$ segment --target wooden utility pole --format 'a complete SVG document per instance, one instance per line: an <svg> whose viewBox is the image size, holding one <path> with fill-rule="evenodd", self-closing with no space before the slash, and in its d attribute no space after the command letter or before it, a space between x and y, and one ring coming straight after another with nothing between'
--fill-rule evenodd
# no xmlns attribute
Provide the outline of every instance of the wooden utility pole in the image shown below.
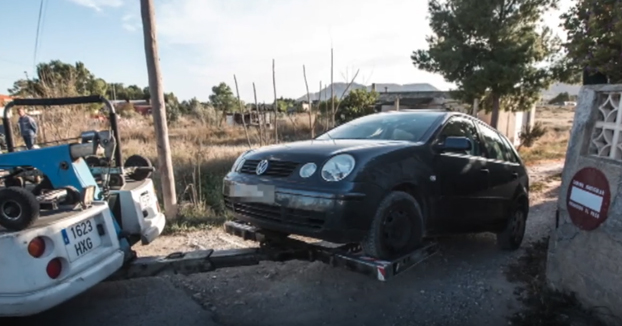
<svg viewBox="0 0 622 326"><path fill-rule="evenodd" d="M272 74L273 80L274 100L274 134L275 144L279 143L278 136L278 126L277 122L278 116L278 102L276 88L275 67L275 59L273 59L272 62Z"/></svg>
<svg viewBox="0 0 622 326"><path fill-rule="evenodd" d="M167 121L165 104L159 60L156 32L155 10L153 0L141 0L141 14L142 18L145 50L152 110L154 121L156 140L157 138L158 170L160 174L163 194L165 212L167 219L175 219L177 216L177 200L173 168L168 133Z"/></svg>
<svg viewBox="0 0 622 326"><path fill-rule="evenodd" d="M309 126L311 134L311 138L315 138L315 136L314 125L312 116L313 112L312 107L312 103L309 90L308 83L306 75L306 69L304 64L303 66L303 75L305 83L307 94L308 110Z"/></svg>
<svg viewBox="0 0 622 326"><path fill-rule="evenodd" d="M336 113L335 110L334 89L334 85L333 74L334 70L333 53L333 49L331 45L331 111L332 121L331 128L335 128L335 117Z"/></svg>
<svg viewBox="0 0 622 326"><path fill-rule="evenodd" d="M479 99L477 98L475 98L473 104L472 112L472 116L477 118L479 110Z"/></svg>

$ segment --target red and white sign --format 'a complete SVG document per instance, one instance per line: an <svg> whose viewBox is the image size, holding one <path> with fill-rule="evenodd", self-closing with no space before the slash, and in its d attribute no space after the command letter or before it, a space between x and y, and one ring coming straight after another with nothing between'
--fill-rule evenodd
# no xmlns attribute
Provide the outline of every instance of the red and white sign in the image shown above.
<svg viewBox="0 0 622 326"><path fill-rule="evenodd" d="M578 228L588 231L596 229L599 226L607 219L611 196L610 191L609 183L605 175L600 170L590 167L582 169L575 174L570 182L567 194L567 207L571 220Z"/></svg>

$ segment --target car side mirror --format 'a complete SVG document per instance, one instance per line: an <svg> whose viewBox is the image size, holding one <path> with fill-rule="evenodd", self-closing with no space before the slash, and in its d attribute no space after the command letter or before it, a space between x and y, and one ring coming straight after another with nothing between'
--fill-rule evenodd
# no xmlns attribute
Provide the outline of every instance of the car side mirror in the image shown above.
<svg viewBox="0 0 622 326"><path fill-rule="evenodd" d="M448 137L441 143L437 144L436 149L440 152L457 152L470 151L473 145L470 139L465 137Z"/></svg>

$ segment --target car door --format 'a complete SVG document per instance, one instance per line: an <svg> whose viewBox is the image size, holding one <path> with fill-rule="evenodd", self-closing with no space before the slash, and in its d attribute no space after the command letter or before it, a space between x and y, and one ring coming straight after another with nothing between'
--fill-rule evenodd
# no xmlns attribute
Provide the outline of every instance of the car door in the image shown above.
<svg viewBox="0 0 622 326"><path fill-rule="evenodd" d="M483 207L480 198L488 191L489 175L483 168L484 157L482 157L482 148L475 124L468 118L460 116L454 116L444 124L433 144L442 143L446 137L466 137L470 139L473 145L471 151L459 152L437 152L433 161L436 179L439 185L440 190L438 223L437 228L449 231L456 229L464 229L465 226L478 224L486 215L487 209Z"/></svg>
<svg viewBox="0 0 622 326"><path fill-rule="evenodd" d="M499 132L483 123L478 122L478 128L484 144L486 155L484 166L490 173L490 186L487 192L482 199L486 201L486 205L489 210L487 214L489 222L505 218L513 196L519 184L519 170L520 166L509 146L503 139Z"/></svg>

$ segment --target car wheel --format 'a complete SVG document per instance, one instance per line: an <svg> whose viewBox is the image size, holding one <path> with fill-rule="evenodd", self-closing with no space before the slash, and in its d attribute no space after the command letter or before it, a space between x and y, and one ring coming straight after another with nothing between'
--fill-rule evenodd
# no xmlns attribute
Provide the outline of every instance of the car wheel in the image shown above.
<svg viewBox="0 0 622 326"><path fill-rule="evenodd" d="M415 249L422 241L424 232L423 221L423 216L420 204L412 196L407 193L399 191L394 191L389 194L383 199L378 208L375 215L368 235L362 244L364 253L375 258L382 259L393 259L404 255Z"/></svg>
<svg viewBox="0 0 622 326"><path fill-rule="evenodd" d="M524 208L517 204L515 204L509 214L507 223L505 229L501 232L497 234L497 243L500 248L504 250L517 250L521 246L525 233L527 216Z"/></svg>

